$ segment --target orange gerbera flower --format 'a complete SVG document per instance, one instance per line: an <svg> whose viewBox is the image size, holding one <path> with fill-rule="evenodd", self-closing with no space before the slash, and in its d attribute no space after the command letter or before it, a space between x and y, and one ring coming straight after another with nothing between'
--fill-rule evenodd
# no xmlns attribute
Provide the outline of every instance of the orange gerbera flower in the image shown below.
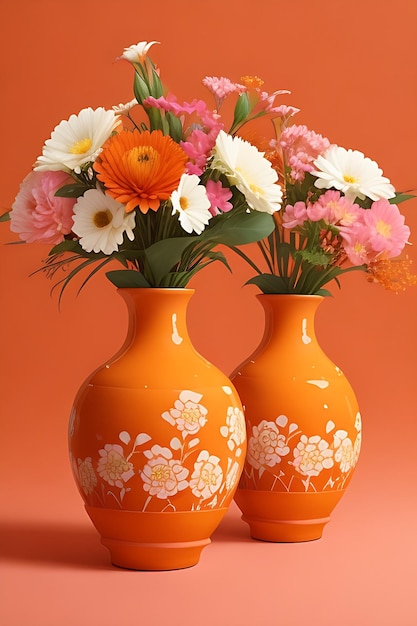
<svg viewBox="0 0 417 626"><path fill-rule="evenodd" d="M94 166L98 179L105 185L107 193L119 202L126 205L126 212L130 212L138 207L142 213L147 213L150 208L155 211L159 208L161 200L167 200L173 191L178 188L180 178L185 171L185 167L188 157L181 147L168 136L163 135L161 131L145 132L123 130L109 139Z"/></svg>

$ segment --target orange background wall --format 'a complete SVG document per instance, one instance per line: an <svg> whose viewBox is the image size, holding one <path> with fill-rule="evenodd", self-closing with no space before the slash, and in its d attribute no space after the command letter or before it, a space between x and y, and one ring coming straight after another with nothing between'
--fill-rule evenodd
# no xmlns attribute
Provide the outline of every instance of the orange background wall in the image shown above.
<svg viewBox="0 0 417 626"><path fill-rule="evenodd" d="M232 548L214 541L198 566L186 574L137 574L109 570L107 557L90 528L70 474L66 443L67 420L74 395L87 374L120 347L127 326L124 305L104 276L93 279L77 298L75 288L68 291L58 312L57 299L49 296L50 284L41 274L28 278L47 254L47 246L2 245L16 239L6 224L0 224L1 475L2 491L0 511L6 558L1 575L0 617L4 626L84 624L114 624L121 615L127 623L138 623L141 609L150 625L163 623L151 615L162 584L169 585L167 623L178 624L171 611L177 593L185 599L184 582L193 589L181 618L183 624L194 624L190 606L205 604L197 589L223 569L231 574L227 589L211 616L199 615L199 624L259 625L298 624L308 618L311 625L334 623L312 613L323 602L337 610L344 592L349 594L348 607L338 615L337 624L415 624L417 613L410 596L415 572L417 514L416 421L417 287L397 296L367 282L362 274L346 276L341 290L321 306L316 329L325 351L345 372L357 394L364 421L364 446L357 472L326 536L312 547L264 545L246 540L247 531L234 511L226 527ZM132 68L126 63L114 63L123 48L142 40L162 42L152 48L152 57L160 66L163 80L181 100L207 96L200 82L205 75L223 75L235 80L252 73L264 78L266 90L289 89L293 93L281 100L302 109L296 119L342 146L358 149L377 161L399 191L416 189L417 93L417 3L410 0L319 0L239 2L98 1L20 0L2 3L0 50L1 78L1 127L0 210L6 211L56 123L87 106L110 106L132 99ZM212 265L190 284L197 290L190 307L190 331L198 350L228 374L256 347L263 330L262 311L255 298L256 288L242 286L251 273L237 257L229 257L234 273ZM286 564L293 569L295 561L313 575L304 588L304 604L297 600L301 582L290 584L285 577ZM408 249L417 273L417 201L402 204L415 246ZM271 616L266 608L268 591L280 598L281 618ZM337 565L343 593L336 584L331 558L341 549L346 563ZM257 564L256 592L250 591L243 573ZM128 599L126 589L135 588L136 600ZM326 570L315 572L311 557ZM239 561L233 570L232 553Z"/></svg>

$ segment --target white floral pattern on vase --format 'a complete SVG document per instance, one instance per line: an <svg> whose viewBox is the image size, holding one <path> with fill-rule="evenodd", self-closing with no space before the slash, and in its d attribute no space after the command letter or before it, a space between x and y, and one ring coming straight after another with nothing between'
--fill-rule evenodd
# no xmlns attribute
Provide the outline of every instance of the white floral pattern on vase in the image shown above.
<svg viewBox="0 0 417 626"><path fill-rule="evenodd" d="M84 461L78 460L78 464L77 471L82 489L86 495L92 493L95 488L97 484L97 478L93 468L92 461L91 457L87 457Z"/></svg>
<svg viewBox="0 0 417 626"><path fill-rule="evenodd" d="M211 497L219 490L223 480L223 472L220 465L220 458L209 454L207 450L200 451L200 453L194 465L194 471L191 477L190 484L193 494L202 500L205 500Z"/></svg>
<svg viewBox="0 0 417 626"><path fill-rule="evenodd" d="M132 463L126 459L125 460L123 449L119 444L106 444L103 449L99 450L100 459L97 466L98 474L110 485L122 488L124 483L126 482L134 475Z"/></svg>
<svg viewBox="0 0 417 626"><path fill-rule="evenodd" d="M200 428L204 426L206 422L207 408L198 403L202 395L191 391L182 391L179 396L179 399L174 402L174 407L162 414L162 417L172 425L185 434L194 434L198 432Z"/></svg>
<svg viewBox="0 0 417 626"><path fill-rule="evenodd" d="M248 461L254 468L259 469L266 466L273 467L281 462L281 457L288 455L291 449L286 444L286 438L280 433L276 423L263 420L259 425L253 427L253 436L249 439L248 446ZM277 423L280 422L278 417Z"/></svg>
<svg viewBox="0 0 417 626"><path fill-rule="evenodd" d="M221 434L228 439L227 444L230 450L233 451L236 447L241 452L241 446L246 442L246 426L243 414L240 408L230 406L227 411L226 425L221 427L220 430Z"/></svg>
<svg viewBox="0 0 417 626"><path fill-rule="evenodd" d="M323 469L329 469L334 466L333 455L333 451L328 442L317 435L309 437L303 434L293 451L294 455L293 466L302 474L308 476L318 476Z"/></svg>
<svg viewBox="0 0 417 626"><path fill-rule="evenodd" d="M167 448L162 448L158 445L154 445L151 450L147 450L143 453L148 460L140 474L143 482L143 487L145 491L149 492L150 496L155 496L160 499L167 499L175 495L180 491L188 487L188 481L184 480L188 477L189 470L183 467L177 459L174 459L171 450Z"/></svg>
<svg viewBox="0 0 417 626"><path fill-rule="evenodd" d="M125 430L118 433L119 442L104 443L95 454L82 459L72 459L72 467L80 488L84 493L89 505L104 506L109 497L123 510L125 495L138 487L138 480L145 498L142 510L146 511L151 501L161 501L161 511L177 510L175 497L188 490L195 497L191 510L198 510L222 505L230 493L236 486L240 473L239 457L243 454L246 443L246 426L241 408L230 403L225 410L224 423L219 427L220 435L224 438L228 455L222 460L209 450L202 448L199 435L210 420L209 410L204 406L203 394L190 390L182 390L172 406L161 412L161 418L173 428L174 433L167 446L153 440L150 434L142 432L133 437ZM231 388L223 387L224 394L231 396Z"/></svg>
<svg viewBox="0 0 417 626"><path fill-rule="evenodd" d="M303 433L296 423L290 421L286 415L279 415L275 421L262 420L259 424L252 426L248 421L248 449L242 484L259 488L260 480L265 491L267 484L269 490L293 492L304 491L322 491L328 489L343 489L358 460L361 446L361 417L358 411L354 426L356 433L353 442L346 430L336 430L336 425L332 420L328 420L325 427L326 437L316 433Z"/></svg>

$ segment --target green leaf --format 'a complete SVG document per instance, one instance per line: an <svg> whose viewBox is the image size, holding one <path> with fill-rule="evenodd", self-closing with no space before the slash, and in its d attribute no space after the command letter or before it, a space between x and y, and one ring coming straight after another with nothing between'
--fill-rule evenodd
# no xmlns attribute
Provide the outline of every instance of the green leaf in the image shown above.
<svg viewBox="0 0 417 626"><path fill-rule="evenodd" d="M151 95L148 86L142 77L136 72L135 74L133 91L138 103L142 105L143 100Z"/></svg>
<svg viewBox="0 0 417 626"><path fill-rule="evenodd" d="M327 267L331 259L331 255L328 255L323 251L298 250L295 254L295 256L301 257L303 261L315 266Z"/></svg>
<svg viewBox="0 0 417 626"><path fill-rule="evenodd" d="M183 137L183 130L182 125L179 119L174 115L170 112L166 112L166 119L169 125L169 134L175 142L179 143Z"/></svg>
<svg viewBox="0 0 417 626"><path fill-rule="evenodd" d="M234 246L247 244L256 242L268 236L274 229L274 221L272 215L256 211L249 213L241 213L223 214L213 219L211 227L206 229L200 236L201 240L229 246Z"/></svg>
<svg viewBox="0 0 417 626"><path fill-rule="evenodd" d="M58 197L62 197L71 198L79 197L85 193L89 188L86 184L80 183L75 182L70 184L69 184L62 187L57 190L54 195Z"/></svg>
<svg viewBox="0 0 417 626"><path fill-rule="evenodd" d="M85 251L81 246L78 240L67 239L56 245L49 251L49 256L58 255L62 254L66 252L73 252L77 254L81 257L88 259L92 262L105 258L110 256L101 252L95 253L90 253Z"/></svg>
<svg viewBox="0 0 417 626"><path fill-rule="evenodd" d="M401 193L396 193L395 197L390 199L389 202L392 204L398 204L400 203L416 197L415 195L403 193L399 192Z"/></svg>
<svg viewBox="0 0 417 626"><path fill-rule="evenodd" d="M152 71L152 83L150 91L152 96L155 98L159 98L163 96L164 92L164 90L163 85L157 72L154 68Z"/></svg>
<svg viewBox="0 0 417 626"><path fill-rule="evenodd" d="M288 285L286 281L281 277L271 274L260 274L262 275L255 276L246 282L246 284L253 284L257 286L264 294L284 294L289 293L288 289Z"/></svg>
<svg viewBox="0 0 417 626"><path fill-rule="evenodd" d="M250 106L249 99L246 93L243 93L238 96L234 111L234 117L232 125L232 129L241 124L245 120L248 115L250 111Z"/></svg>
<svg viewBox="0 0 417 626"><path fill-rule="evenodd" d="M181 272L170 272L166 274L159 285L160 288L185 288L192 277L196 271L183 271Z"/></svg>
<svg viewBox="0 0 417 626"><path fill-rule="evenodd" d="M194 266L194 268L189 270L177 272L171 272L166 275L161 282L158 287L185 288L193 276L204 268L217 260L222 261L221 257L218 257L212 253L207 253L206 256L209 260L203 263L200 263ZM224 258L226 266L230 269L228 265L226 260Z"/></svg>
<svg viewBox="0 0 417 626"><path fill-rule="evenodd" d="M9 211L5 213L3 213L0 217L0 222L5 222L10 220L11 219L10 215L10 211Z"/></svg>
<svg viewBox="0 0 417 626"><path fill-rule="evenodd" d="M76 252L83 255L85 254L85 252L80 245L78 240L65 240L60 243L54 246L51 250L49 254L52 255L56 254L60 254L67 251Z"/></svg>
<svg viewBox="0 0 417 626"><path fill-rule="evenodd" d="M142 273L135 270L114 270L106 273L106 277L118 288L147 288L152 287L145 278Z"/></svg>
<svg viewBox="0 0 417 626"><path fill-rule="evenodd" d="M206 252L205 257L211 260L208 262L213 262L218 261L222 263L231 273L233 271L232 270L224 254L220 251L208 251L210 252Z"/></svg>
<svg viewBox="0 0 417 626"><path fill-rule="evenodd" d="M159 241L147 248L144 252L145 266L151 270L154 282L154 286L158 286L166 274L170 272L176 264L180 261L182 254L187 247L198 241L198 237L182 237L170 238Z"/></svg>

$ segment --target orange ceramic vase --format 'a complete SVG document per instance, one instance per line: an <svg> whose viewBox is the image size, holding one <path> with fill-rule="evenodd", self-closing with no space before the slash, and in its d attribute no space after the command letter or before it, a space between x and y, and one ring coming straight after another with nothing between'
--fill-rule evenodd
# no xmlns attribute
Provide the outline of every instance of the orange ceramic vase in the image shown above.
<svg viewBox="0 0 417 626"><path fill-rule="evenodd" d="M245 465L235 499L243 514L241 518L249 524L252 537L270 542L294 542L319 539L332 511L343 495L358 459L361 442L361 419L355 395L349 383L339 368L330 361L317 342L314 329L315 312L322 300L321 296L287 295L258 295L266 314L266 329L263 341L253 356L231 376L243 404L247 426L248 447Z"/></svg>
<svg viewBox="0 0 417 626"><path fill-rule="evenodd" d="M186 310L193 291L188 289L126 289L118 289L129 310L129 330L125 345L115 357L92 374L79 391L73 407L69 429L70 456L74 475L88 514L110 552L112 563L125 568L145 570L168 570L188 567L197 564L202 549L210 543L210 536L219 524L233 497L243 466L246 449L246 432L241 403L235 389L228 378L195 351L187 333Z"/></svg>

